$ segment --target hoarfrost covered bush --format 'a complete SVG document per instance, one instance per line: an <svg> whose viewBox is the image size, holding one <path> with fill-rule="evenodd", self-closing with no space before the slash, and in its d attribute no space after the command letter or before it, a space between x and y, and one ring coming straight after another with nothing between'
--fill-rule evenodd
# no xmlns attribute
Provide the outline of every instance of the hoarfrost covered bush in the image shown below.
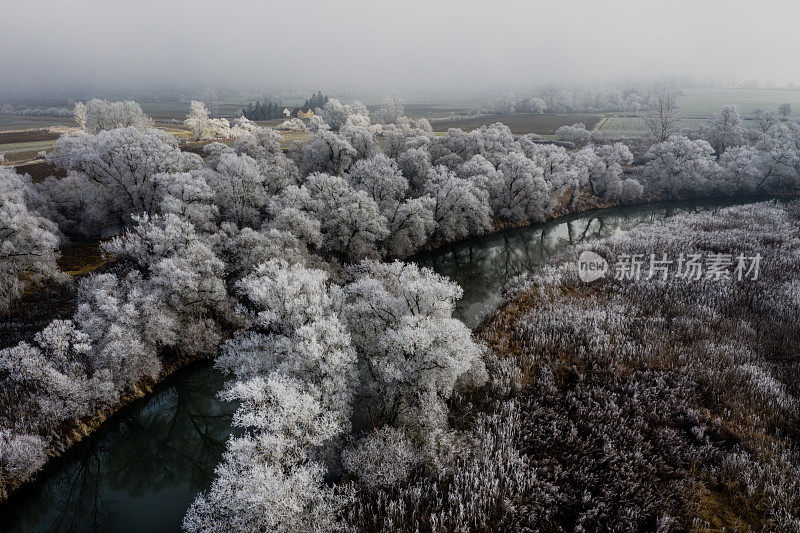
<svg viewBox="0 0 800 533"><path fill-rule="evenodd" d="M491 209L489 205L489 194L471 181L459 178L445 167L441 166L430 171L425 190L434 200L434 218L436 222L433 238L436 242L447 242L484 232L492 227Z"/></svg>
<svg viewBox="0 0 800 533"><path fill-rule="evenodd" d="M246 429L245 435L231 439L210 490L196 498L184 520L183 527L190 531L266 530L275 531L331 531L339 528L338 516L346 498L325 483L326 466L317 457L319 447L338 440L349 427L355 378L355 354L348 335L334 312L340 298L338 290L327 285L327 276L320 271L271 260L261 265L237 285L248 303L251 328L240 332L226 344L216 365L235 374L239 380L228 385L221 397L241 402L234 416L234 424Z"/></svg>
<svg viewBox="0 0 800 533"><path fill-rule="evenodd" d="M47 279L59 278L59 271L56 261L59 255L57 250L59 242L58 229L54 223L43 217L36 211L29 209L25 199L34 193L27 177L20 176L12 169L0 166L0 313L5 312L14 300L21 295L26 286Z"/></svg>
<svg viewBox="0 0 800 533"><path fill-rule="evenodd" d="M570 126L569 125L565 125L558 128L555 133L555 138L558 140L572 143L576 146L581 146L587 144L591 138L591 134L582 123L577 123Z"/></svg>
<svg viewBox="0 0 800 533"><path fill-rule="evenodd" d="M712 155L714 150L706 140L691 140L684 136L674 135L667 140L651 147L647 154L649 159L645 166L644 171L655 189L660 192L674 197L689 196L707 194L711 191L719 169Z"/></svg>
<svg viewBox="0 0 800 533"><path fill-rule="evenodd" d="M55 143L54 148L47 158L49 162L76 173L65 181L51 177L38 186L59 224L67 231L90 235L97 235L104 227L129 224L131 215L142 213L153 213L161 199L159 183L155 178L156 174L184 172L198 169L203 165L200 156L180 151L175 138L155 128L143 131L128 127L100 132L97 136L81 133L63 136ZM89 196L95 206L90 226L81 218L81 207Z"/></svg>
<svg viewBox="0 0 800 533"><path fill-rule="evenodd" d="M320 173L309 176L306 183L310 198L309 209L321 223L322 239L322 249L350 261L379 256L378 249L380 241L388 236L387 222L385 217L380 214L378 204L365 191L353 189L344 178Z"/></svg>
<svg viewBox="0 0 800 533"><path fill-rule="evenodd" d="M96 134L106 130L131 127L143 131L154 127L154 121L144 113L139 105L132 101L122 101L112 102L100 99L92 99L85 103L79 102L75 104L73 115L81 128L91 134Z"/></svg>
<svg viewBox="0 0 800 533"><path fill-rule="evenodd" d="M725 105L719 114L715 115L711 121L710 126L706 132L705 137L714 150L718 157L728 148L740 146L745 144L744 131L742 124L742 119L736 106L730 105Z"/></svg>
<svg viewBox="0 0 800 533"><path fill-rule="evenodd" d="M344 173L350 167L357 157L357 152L349 142L328 129L321 129L312 133L308 141L304 144L295 143L291 155L304 175L314 172L324 172L336 175Z"/></svg>
<svg viewBox="0 0 800 533"><path fill-rule="evenodd" d="M451 396L457 381L471 379L478 383L485 379L481 348L472 340L470 332L462 323L452 317L455 302L461 295L461 288L441 276L413 264L365 262L350 268L349 281L344 287L345 297L343 316L359 353L363 385L372 405L378 408L379 420L420 432L420 439L427 429L441 429L446 426L447 409L444 402Z"/></svg>
<svg viewBox="0 0 800 533"><path fill-rule="evenodd" d="M252 123L246 119L239 119L238 123L232 127L227 119L223 118L210 118L208 110L203 102L192 100L190 103L190 113L183 123L191 129L193 139L197 140L228 139L237 138L253 130L254 127Z"/></svg>
<svg viewBox="0 0 800 533"><path fill-rule="evenodd" d="M300 132L304 132L308 131L308 130L304 122L299 118L293 118L283 122L276 127L277 130L285 131Z"/></svg>
<svg viewBox="0 0 800 533"><path fill-rule="evenodd" d="M345 450L343 458L344 464L349 472L359 477L360 482L367 487L383 487L396 485L407 480L413 467L417 461L416 447L405 435L403 431L389 426L385 426L370 433L359 441L354 448Z"/></svg>

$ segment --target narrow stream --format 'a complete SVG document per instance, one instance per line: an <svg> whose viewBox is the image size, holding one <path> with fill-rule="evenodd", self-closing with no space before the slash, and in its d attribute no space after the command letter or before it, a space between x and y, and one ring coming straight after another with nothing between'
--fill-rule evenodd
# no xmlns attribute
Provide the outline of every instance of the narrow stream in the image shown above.
<svg viewBox="0 0 800 533"><path fill-rule="evenodd" d="M37 482L17 492L0 510L0 531L17 532L57 531L148 532L177 531L186 510L197 493L208 488L230 432L232 407L215 398L226 378L207 362L186 369L160 387L153 397L136 404L115 418L93 437L75 447L47 468ZM415 261L453 279L463 287L464 295L457 308L457 316L471 326L480 313L498 300L501 289L510 278L536 267L571 244L624 232L639 224L662 219L678 213L710 211L741 201L695 201L613 209L582 214L552 222L474 239L415 257Z"/></svg>

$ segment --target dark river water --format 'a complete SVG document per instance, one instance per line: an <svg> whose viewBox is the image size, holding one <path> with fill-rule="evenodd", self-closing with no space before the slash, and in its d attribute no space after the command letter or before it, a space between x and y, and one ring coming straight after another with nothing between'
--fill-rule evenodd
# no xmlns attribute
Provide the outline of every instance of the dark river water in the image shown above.
<svg viewBox="0 0 800 533"><path fill-rule="evenodd" d="M208 488L230 432L232 406L219 401L216 396L226 378L206 362L185 369L159 387L154 395L131 406L106 424L101 430L47 467L37 482L17 492L0 510L0 531L19 532L54 531L154 532L179 530L183 515L197 493ZM458 305L457 316L472 326L477 315L497 301L503 285L511 278L536 267L569 245L621 233L639 224L662 219L678 213L714 210L737 202L702 201L638 206L593 212L472 240L418 256L411 259L457 281L464 288L464 296Z"/></svg>

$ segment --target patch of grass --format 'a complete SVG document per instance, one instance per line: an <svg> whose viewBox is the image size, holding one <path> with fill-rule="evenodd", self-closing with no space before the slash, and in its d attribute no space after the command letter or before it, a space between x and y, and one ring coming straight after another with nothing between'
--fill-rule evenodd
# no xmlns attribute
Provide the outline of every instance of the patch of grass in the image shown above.
<svg viewBox="0 0 800 533"><path fill-rule="evenodd" d="M58 261L58 265L61 270L73 277L85 275L99 268L114 259L105 254L100 247L102 241L83 241L73 243L61 250L61 255Z"/></svg>

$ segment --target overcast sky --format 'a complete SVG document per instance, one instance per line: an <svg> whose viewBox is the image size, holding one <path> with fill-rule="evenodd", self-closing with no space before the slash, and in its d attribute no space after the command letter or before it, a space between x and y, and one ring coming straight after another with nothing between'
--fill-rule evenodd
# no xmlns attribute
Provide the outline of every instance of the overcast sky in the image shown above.
<svg viewBox="0 0 800 533"><path fill-rule="evenodd" d="M390 1L146 0L5 1L0 36L0 95L88 90L237 88L263 90L275 87L331 90L349 88L355 91L497 89L554 81L592 81L669 76L757 78L782 82L800 82L800 30L800 3L796 0L616 0L480 1L394 0Z"/></svg>

